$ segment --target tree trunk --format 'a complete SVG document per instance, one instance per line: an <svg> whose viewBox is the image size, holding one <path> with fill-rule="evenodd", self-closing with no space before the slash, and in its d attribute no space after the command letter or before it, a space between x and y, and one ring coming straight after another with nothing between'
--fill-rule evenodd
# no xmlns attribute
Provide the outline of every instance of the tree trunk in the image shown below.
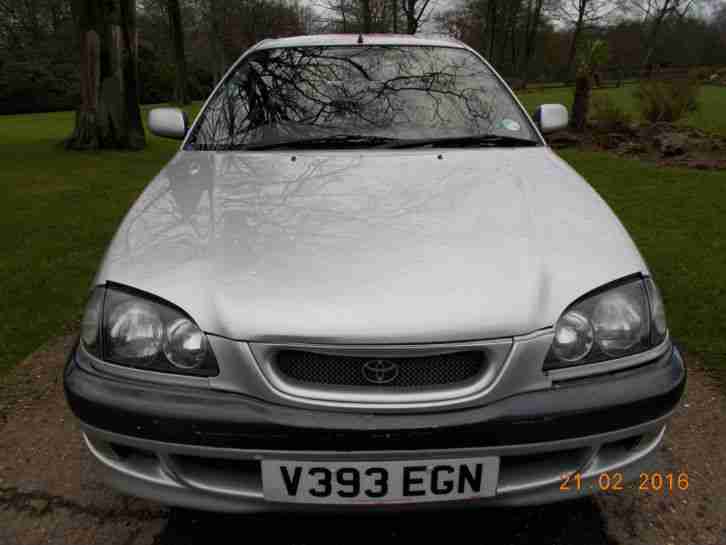
<svg viewBox="0 0 726 545"><path fill-rule="evenodd" d="M516 20L512 24L510 34L511 56L511 70L516 73L517 68L519 60L519 56L520 52L518 45L517 34L518 30Z"/></svg>
<svg viewBox="0 0 726 545"><path fill-rule="evenodd" d="M575 72L576 72L575 62L580 35L584 24L585 11L587 7L587 0L580 0L580 6L577 20L575 26L568 56L567 69L567 78Z"/></svg>
<svg viewBox="0 0 726 545"><path fill-rule="evenodd" d="M508 42L509 17L507 11L502 14L502 31L499 36L499 49L497 57L501 66L503 70L505 65L506 59L506 54ZM509 7L505 7L505 10L509 10Z"/></svg>
<svg viewBox="0 0 726 545"><path fill-rule="evenodd" d="M487 23L489 28L489 36L488 59L491 64L495 64L495 44L496 36L497 4L496 0L489 0L489 15Z"/></svg>
<svg viewBox="0 0 726 545"><path fill-rule="evenodd" d="M645 55L641 64L646 68L648 77L651 75L652 69L651 65L652 57L656 47L660 29L663 22L670 8L668 1L653 21L647 42Z"/></svg>
<svg viewBox="0 0 726 545"><path fill-rule="evenodd" d="M508 46L511 53L511 71L516 72L517 42L517 35L518 29L517 20L521 6L521 0L510 0L506 8L507 10L505 20L505 31L502 40L500 54L500 63L504 65Z"/></svg>
<svg viewBox="0 0 726 545"><path fill-rule="evenodd" d="M223 35L223 31L224 9L223 0L209 0L209 6L210 12L209 16L210 28L210 34L209 38L213 60L213 67L215 82L220 81L226 70L227 63L226 62Z"/></svg>
<svg viewBox="0 0 726 545"><path fill-rule="evenodd" d="M392 23L393 33L398 33L398 0L392 0Z"/></svg>
<svg viewBox="0 0 726 545"><path fill-rule="evenodd" d="M416 3L417 0L403 0L407 3L406 14L407 34L415 34L418 26L415 13Z"/></svg>
<svg viewBox="0 0 726 545"><path fill-rule="evenodd" d="M344 0L340 0L340 3L339 3L342 22L342 29L343 33L347 33L348 32L348 28L346 16L346 8L344 4Z"/></svg>
<svg viewBox="0 0 726 545"><path fill-rule="evenodd" d="M574 68L580 31L579 27L575 27L572 38L568 55L568 59L566 69L567 80L571 81L569 78L573 72Z"/></svg>
<svg viewBox="0 0 726 545"><path fill-rule="evenodd" d="M145 136L140 114L137 69L137 46L135 16L135 5L133 0L72 0L73 14L79 34L80 52L80 77L81 103L77 111L74 131L64 144L69 149L142 149L145 145Z"/></svg>
<svg viewBox="0 0 726 545"><path fill-rule="evenodd" d="M361 16L363 23L363 33L372 33L372 21L370 0L361 0L360 3L362 12Z"/></svg>
<svg viewBox="0 0 726 545"><path fill-rule="evenodd" d="M528 8L528 19L525 40L524 54L522 76L522 88L526 88L529 82L531 63L536 47L536 42L541 18L541 14L544 0L535 0L534 12L532 9L532 0L530 0Z"/></svg>
<svg viewBox="0 0 726 545"><path fill-rule="evenodd" d="M572 111L572 128L579 132L584 132L586 128L589 111L590 97L592 82L588 74L578 74L575 83L575 90Z"/></svg>
<svg viewBox="0 0 726 545"><path fill-rule="evenodd" d="M53 35L57 35L60 29L61 25L61 9L60 5L56 3L52 3L50 6L52 31Z"/></svg>
<svg viewBox="0 0 726 545"><path fill-rule="evenodd" d="M133 141L129 147L136 149L142 149L145 145L145 134L139 105L140 101L140 85L138 75L138 33L136 27L136 5L135 0L120 0L120 7L122 43L127 45L119 50L119 54L123 71L124 96L126 100L126 116L130 137Z"/></svg>
<svg viewBox="0 0 726 545"><path fill-rule="evenodd" d="M167 0L167 5L174 51L176 70L174 97L174 101L178 104L184 105L189 104L190 100L187 92L187 69L185 55L185 50L183 28L179 0Z"/></svg>
<svg viewBox="0 0 726 545"><path fill-rule="evenodd" d="M33 44L37 44L41 42L43 38L43 34L41 27L38 2L35 0L25 1L25 26L30 30L30 34L33 40Z"/></svg>

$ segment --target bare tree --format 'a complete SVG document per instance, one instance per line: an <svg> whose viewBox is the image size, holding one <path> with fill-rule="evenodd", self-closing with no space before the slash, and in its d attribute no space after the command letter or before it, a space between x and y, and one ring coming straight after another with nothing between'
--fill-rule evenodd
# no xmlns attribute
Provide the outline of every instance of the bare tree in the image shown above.
<svg viewBox="0 0 726 545"><path fill-rule="evenodd" d="M518 59L520 52L520 45L519 34L521 26L520 21L522 16L524 3L523 0L518 0L511 4L512 8L509 14L509 20L508 24L509 32L509 44L511 56L511 63L512 67L518 66Z"/></svg>
<svg viewBox="0 0 726 545"><path fill-rule="evenodd" d="M645 47L645 53L641 63L645 66L650 66L653 54L658 44L659 35L664 22L671 17L684 18L699 4L704 4L703 0L620 0L619 4L625 11L638 16L642 19L646 30Z"/></svg>
<svg viewBox="0 0 726 545"><path fill-rule="evenodd" d="M317 28L330 32L359 32L363 33L384 32L397 31L400 12L398 0L318 0L314 5L319 9L319 13L322 17L322 24Z"/></svg>
<svg viewBox="0 0 726 545"><path fill-rule="evenodd" d="M537 37L542 18L542 13L545 0L528 0L526 21L524 32L524 52L521 66L522 86L526 87L528 82L531 62L534 55L537 41Z"/></svg>
<svg viewBox="0 0 726 545"><path fill-rule="evenodd" d="M406 31L410 34L415 34L424 20L428 17L429 13L428 9L432 0L402 0L402 7L406 20Z"/></svg>
<svg viewBox="0 0 726 545"><path fill-rule="evenodd" d="M718 9L714 17L713 25L715 30L717 31L721 42L726 49L726 4Z"/></svg>
<svg viewBox="0 0 726 545"><path fill-rule="evenodd" d="M227 66L223 35L225 11L225 0L208 0L208 14L209 30L208 34L213 60L213 73L215 81L220 81L226 70Z"/></svg>
<svg viewBox="0 0 726 545"><path fill-rule="evenodd" d="M487 56L491 63L495 63L495 51L494 47L496 39L496 32L498 25L498 0L488 0L488 8L486 20L486 25L488 29L489 35L488 55Z"/></svg>
<svg viewBox="0 0 726 545"><path fill-rule="evenodd" d="M317 30L318 21L316 12L312 6L308 5L299 5L298 10L298 15L302 29L305 34L315 34Z"/></svg>
<svg viewBox="0 0 726 545"><path fill-rule="evenodd" d="M502 64L506 62L507 54L509 51L511 67L517 67L518 43L518 32L520 29L520 15L522 11L523 4L523 0L510 0L504 3L502 17L504 31L501 36L500 43L499 59Z"/></svg>
<svg viewBox="0 0 726 545"><path fill-rule="evenodd" d="M348 32L348 24L346 15L345 2L344 0L339 0L338 6L339 8L342 24L342 31L344 32Z"/></svg>
<svg viewBox="0 0 726 545"><path fill-rule="evenodd" d="M555 7L555 12L564 23L572 27L572 37L570 43L567 64L567 74L571 75L575 66L575 61L579 45L584 32L588 27L600 22L613 11L614 7L609 0L564 0Z"/></svg>
<svg viewBox="0 0 726 545"><path fill-rule="evenodd" d="M184 37L180 4L179 0L167 0L167 9L169 17L170 30L174 51L174 55L176 67L174 94L174 102L184 105L190 102L187 90L187 68L185 52Z"/></svg>
<svg viewBox="0 0 726 545"><path fill-rule="evenodd" d="M74 131L66 143L68 149L96 149L105 148L140 149L145 146L145 136L139 109L137 71L137 40L135 20L135 4L133 0L72 0L72 9L77 28L80 47L80 75L81 103L77 111Z"/></svg>
<svg viewBox="0 0 726 545"><path fill-rule="evenodd" d="M371 4L370 0L359 0L360 7L361 13L361 19L363 23L363 32L368 33L372 32L372 21Z"/></svg>

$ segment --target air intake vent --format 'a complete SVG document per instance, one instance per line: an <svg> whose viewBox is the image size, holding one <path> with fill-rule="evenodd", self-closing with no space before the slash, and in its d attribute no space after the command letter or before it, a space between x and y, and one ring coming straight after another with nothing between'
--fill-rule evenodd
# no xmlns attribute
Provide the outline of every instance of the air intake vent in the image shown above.
<svg viewBox="0 0 726 545"><path fill-rule="evenodd" d="M473 382L483 373L485 366L485 354L480 351L467 351L428 356L379 358L373 357L356 357L320 354L311 352L291 350L283 350L277 354L274 365L278 374L286 380L304 385L316 385L326 387L376 388L396 390L435 390L464 385Z"/></svg>

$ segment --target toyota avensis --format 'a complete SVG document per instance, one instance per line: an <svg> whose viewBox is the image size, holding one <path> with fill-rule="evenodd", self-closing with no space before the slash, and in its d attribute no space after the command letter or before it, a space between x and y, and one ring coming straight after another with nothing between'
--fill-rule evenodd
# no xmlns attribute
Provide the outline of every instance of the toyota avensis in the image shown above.
<svg viewBox="0 0 726 545"><path fill-rule="evenodd" d="M603 475L622 482L637 478L664 437L666 422L683 393L686 371L669 337L662 300L644 261L620 222L594 190L547 146L541 135L567 125L567 111L559 105L542 105L531 119L496 72L475 51L455 41L394 36L337 35L265 40L246 52L230 69L190 127L181 111L166 107L150 111L149 128L159 135L183 140L178 153L141 194L116 233L93 284L77 344L64 373L67 399L82 424L83 438L110 483L121 491L170 504L217 511L402 509L451 505L507 505L552 502L592 492Z"/></svg>

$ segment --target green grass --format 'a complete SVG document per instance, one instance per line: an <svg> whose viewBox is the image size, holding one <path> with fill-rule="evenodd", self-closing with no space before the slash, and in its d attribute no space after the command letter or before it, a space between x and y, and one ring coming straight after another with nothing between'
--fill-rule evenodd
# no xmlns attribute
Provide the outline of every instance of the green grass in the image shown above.
<svg viewBox="0 0 726 545"><path fill-rule="evenodd" d="M89 286L103 252L126 210L142 189L173 154L179 143L149 136L147 149L142 152L66 152L60 143L72 131L73 113L58 113L0 117L0 314L0 375L42 343L78 319ZM663 168L601 154L569 151L562 155L592 182L623 220L649 263L665 295L673 334L691 349L711 356L710 362L723 361L726 347L721 321L726 309L726 248L726 202L722 196L726 185L726 172L712 173ZM555 90L538 95L524 95L529 107L544 102L567 102L567 91ZM726 104L712 114L710 125L726 128ZM616 90L620 100L627 100L628 90ZM715 104L724 97L712 97L710 91L704 94Z"/></svg>
<svg viewBox="0 0 726 545"><path fill-rule="evenodd" d="M0 296L0 374L79 316L89 285L105 248L129 205L175 151L179 142L149 136L147 148L142 152L68 152L62 146L62 142L71 132L74 114L69 112L0 117Z"/></svg>
<svg viewBox="0 0 726 545"><path fill-rule="evenodd" d="M632 159L622 159L603 153L568 150L560 155L582 174L610 205L627 228L647 262L663 294L672 335L690 350L701 354L708 365L726 368L726 340L722 318L726 312L726 201L726 171L711 172L659 167Z"/></svg>
<svg viewBox="0 0 726 545"><path fill-rule="evenodd" d="M726 136L726 88L709 85L701 87L699 98L699 109L686 117L681 123L699 128ZM528 111L532 111L539 105L545 103L558 103L563 104L570 108L573 100L573 88L555 88L521 93L520 98ZM637 102L634 96L637 85L625 85L624 87L599 90L595 89L594 94L606 93L618 104L638 119L638 111Z"/></svg>

